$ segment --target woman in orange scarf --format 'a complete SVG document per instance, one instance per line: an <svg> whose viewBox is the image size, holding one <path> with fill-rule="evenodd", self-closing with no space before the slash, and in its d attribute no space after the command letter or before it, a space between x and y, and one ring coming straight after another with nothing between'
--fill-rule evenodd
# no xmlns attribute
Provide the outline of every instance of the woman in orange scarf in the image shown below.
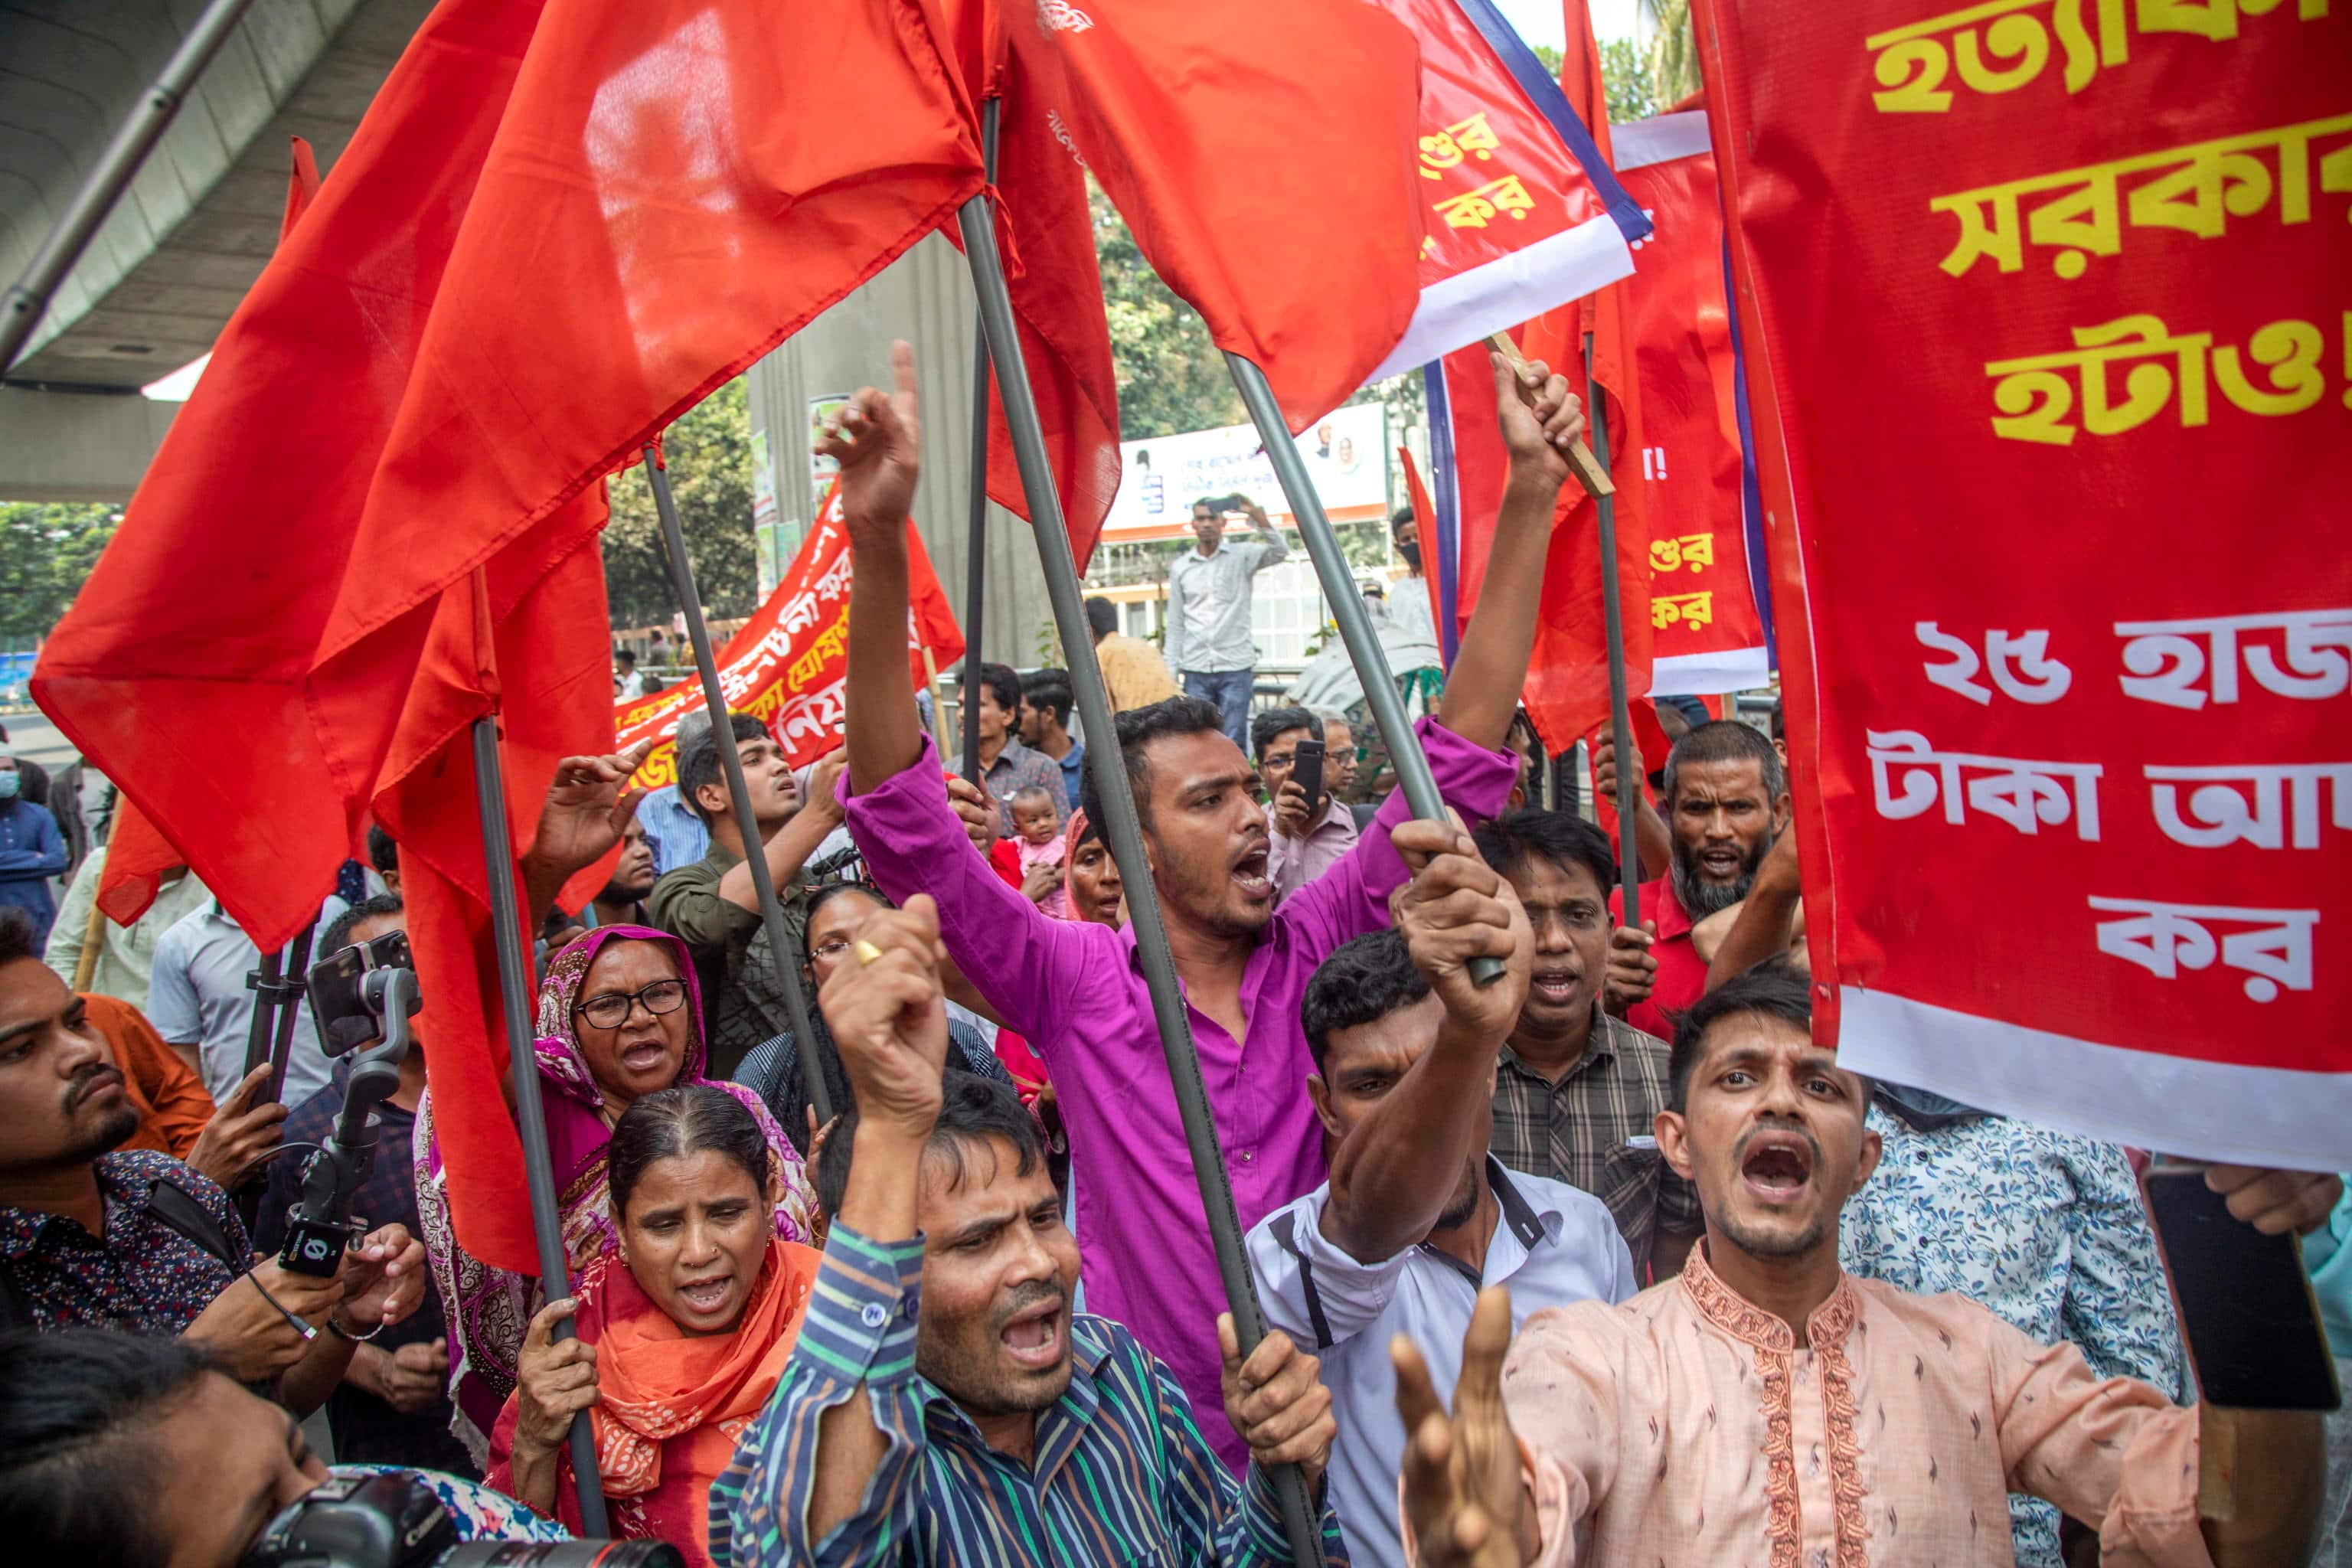
<svg viewBox="0 0 2352 1568"><path fill-rule="evenodd" d="M693 1564L709 1566L707 1502L710 1483L730 1460L738 1436L771 1396L795 1340L822 1255L775 1235L767 1137L741 1101L707 1084L689 1084L639 1098L620 1118L608 1144L608 1188L619 1249L590 1264L573 1299L551 1302L533 1319L520 1354L518 1387L503 1405L492 1436L489 1484L578 1531L580 1523L565 1434L577 1412L591 1418L614 1534L670 1542ZM554 1342L554 1324L572 1315L578 1338Z"/></svg>

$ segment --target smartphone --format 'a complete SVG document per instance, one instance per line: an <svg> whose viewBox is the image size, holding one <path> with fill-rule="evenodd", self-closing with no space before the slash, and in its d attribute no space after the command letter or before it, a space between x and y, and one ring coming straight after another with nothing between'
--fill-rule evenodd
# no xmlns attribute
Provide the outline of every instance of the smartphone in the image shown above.
<svg viewBox="0 0 2352 1568"><path fill-rule="evenodd" d="M1325 742L1316 739L1303 739L1297 744L1291 779L1299 784L1308 803L1310 824L1321 811L1326 755Z"/></svg>
<svg viewBox="0 0 2352 1568"><path fill-rule="evenodd" d="M2229 1213L2225 1196L2208 1188L2202 1165L2153 1166L2142 1178L2143 1191L2202 1397L2219 1405L2252 1409L2334 1411L2342 1403L2334 1363L2296 1237L2263 1235Z"/></svg>
<svg viewBox="0 0 2352 1568"><path fill-rule="evenodd" d="M414 968L405 932L394 931L341 949L313 964L307 975L306 987L314 1022L324 1053L332 1058L373 1043L382 1034L381 1022L363 1001L361 979L367 970L381 967Z"/></svg>

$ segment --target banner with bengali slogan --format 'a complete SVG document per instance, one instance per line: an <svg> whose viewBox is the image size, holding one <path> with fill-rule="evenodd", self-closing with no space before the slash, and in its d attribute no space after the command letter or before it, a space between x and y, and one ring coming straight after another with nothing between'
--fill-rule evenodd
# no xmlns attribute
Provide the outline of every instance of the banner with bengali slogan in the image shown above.
<svg viewBox="0 0 2352 1568"><path fill-rule="evenodd" d="M1650 236L1633 243L1637 268L1629 283L1642 414L1643 506L1651 531L1648 613L1653 637L1653 695L1715 694L1768 687L1771 669L1749 532L1760 558L1760 519L1749 516L1738 399L1738 374L1726 282L1721 209L1704 112L1690 110L1621 124L1612 130L1615 171L1622 186L1654 224Z"/></svg>
<svg viewBox="0 0 2352 1568"><path fill-rule="evenodd" d="M732 710L752 713L765 722L795 767L804 766L841 743L851 561L836 482L829 485L814 526L775 589L717 655L721 688ZM677 783L676 730L684 717L705 707L699 681L690 676L658 694L615 704L616 745L623 750L650 737L660 742L630 782L638 788L654 789ZM907 526L911 604L908 642L910 681L918 689L927 683L926 651L935 669L961 658L965 643L912 521Z"/></svg>
<svg viewBox="0 0 2352 1568"><path fill-rule="evenodd" d="M1762 465L1819 1024L1850 1067L2057 1126L2189 1155L2340 1171L2352 1160L2352 574L2343 479L2352 419L2352 5L2325 0L2011 0L1939 10L1935 0L1860 0L1827 6L1703 0L1696 12Z"/></svg>

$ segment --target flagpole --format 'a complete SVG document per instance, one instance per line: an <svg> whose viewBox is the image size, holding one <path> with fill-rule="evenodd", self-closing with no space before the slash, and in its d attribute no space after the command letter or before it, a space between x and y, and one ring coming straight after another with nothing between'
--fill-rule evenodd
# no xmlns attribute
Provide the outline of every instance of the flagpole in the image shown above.
<svg viewBox="0 0 2352 1568"><path fill-rule="evenodd" d="M1238 1215L1150 868L1106 688L1087 629L1079 579L1014 321L988 197L967 200L959 213L965 250L978 296L984 337L1000 373L997 379L1055 618L1068 661L1076 702L1089 738L1086 760L1100 798L1103 833L1128 889L1129 925L1153 1010L1225 1294L1244 1358L1265 1335L1265 1325L1252 1283ZM1295 1563L1320 1568L1323 1559L1318 1517L1298 1467L1283 1465L1271 1475Z"/></svg>
<svg viewBox="0 0 2352 1568"><path fill-rule="evenodd" d="M471 736L491 924L499 979L512 1100L524 1158L526 1182L546 1300L569 1296L571 1286L561 1226L552 1163L530 1027L530 981L524 952L496 713L487 713L473 721ZM592 1421L575 1415L568 1434L583 1537L601 1538L609 1533ZM553 1327L555 1340L573 1338L572 1323L567 1319Z"/></svg>
<svg viewBox="0 0 2352 1568"><path fill-rule="evenodd" d="M1224 358L1297 521L1339 634L1362 686L1374 721L1383 740L1409 806L1416 819L1446 821L1443 798L1354 583L1353 576L1263 371L1251 361L1226 351ZM1478 984L1489 984L1504 973L1503 962L1488 954L1470 960L1470 972Z"/></svg>
<svg viewBox="0 0 2352 1568"><path fill-rule="evenodd" d="M1601 563L1616 777L1620 843L1619 853L1622 923L1637 931L1642 926L1637 813L1642 800L1640 777L1634 765L1623 628L1620 566L1612 493L1596 493L1597 543ZM1582 341L1590 441L1603 475L1610 464L1610 439L1601 389L1592 382L1593 338L1588 331Z"/></svg>
<svg viewBox="0 0 2352 1568"><path fill-rule="evenodd" d="M965 605L966 652L961 677L960 693L964 777L977 788L985 788L979 755L980 744L976 698L982 652L989 419L991 373L983 312L975 321L974 366ZM997 173L1001 99L990 98L982 104L982 129L985 177L992 187Z"/></svg>
<svg viewBox="0 0 2352 1568"><path fill-rule="evenodd" d="M8 289L0 313L0 374L11 368L67 276L183 105L189 91L249 7L253 0L212 0L150 86L145 89L15 284Z"/></svg>
<svg viewBox="0 0 2352 1568"><path fill-rule="evenodd" d="M807 1095L821 1127L831 1121L834 1113L795 963L731 727L723 734L717 726L721 718L732 719L719 673L672 491L657 443L648 442L644 449L646 468L660 520L667 571L697 664L716 749L729 789L733 814L796 1045Z"/></svg>

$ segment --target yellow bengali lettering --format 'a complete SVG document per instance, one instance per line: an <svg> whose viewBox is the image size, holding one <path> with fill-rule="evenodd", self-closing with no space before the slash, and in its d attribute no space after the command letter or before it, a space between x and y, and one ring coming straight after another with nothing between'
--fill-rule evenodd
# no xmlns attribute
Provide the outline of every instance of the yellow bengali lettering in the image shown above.
<svg viewBox="0 0 2352 1568"><path fill-rule="evenodd" d="M1655 596L1652 602L1653 630L1663 630L1676 624L1685 624L1695 626L1711 625L1713 591L1707 590L1675 595Z"/></svg>
<svg viewBox="0 0 2352 1568"><path fill-rule="evenodd" d="M2248 218L2273 207L2284 226L2310 220L2313 144L2341 136L2346 142L2321 156L2321 189L2352 191L2352 113L2231 136L1933 198L1929 210L1951 214L1959 226L1958 239L1938 266L1957 278L1987 258L2003 273L2021 269L2027 245L2055 250L2051 268L2063 279L2082 277L2089 257L2119 254L2122 229L2165 228L2209 238L2221 236L2229 217Z"/></svg>
<svg viewBox="0 0 2352 1568"><path fill-rule="evenodd" d="M2281 417L2315 406L2326 392L2324 329L2306 321L2281 320L2256 329L2243 347L2213 344L2210 332L2174 332L2154 315L2137 314L2071 331L2074 351L1990 362L1983 368L1993 381L1994 432L1999 437L2067 446L2079 430L2070 419L2080 404L2079 432L2113 436L2140 427L2171 406L2182 429L2207 425L2213 387L2233 407L2250 415ZM2120 402L2108 379L2111 367L2124 371ZM2347 356L2352 356L2352 310L2343 314Z"/></svg>
<svg viewBox="0 0 2352 1568"><path fill-rule="evenodd" d="M1696 573L1714 564L1714 534L1710 532L1654 540L1649 547L1653 570L1661 573L1676 571L1686 567Z"/></svg>
<svg viewBox="0 0 2352 1568"><path fill-rule="evenodd" d="M2282 7L2285 0L1991 0L1869 36L1863 46L1873 58L1874 105L1884 113L1947 113L1955 96L1947 80L1954 77L1970 91L1991 96L2014 91L2037 79L2049 66L2054 47L2068 93L2081 92L2101 70L2128 63L2130 35L2195 35L2216 42L2235 39L2240 15L2262 16ZM2330 0L2296 0L2295 15L2305 22L2326 16Z"/></svg>

